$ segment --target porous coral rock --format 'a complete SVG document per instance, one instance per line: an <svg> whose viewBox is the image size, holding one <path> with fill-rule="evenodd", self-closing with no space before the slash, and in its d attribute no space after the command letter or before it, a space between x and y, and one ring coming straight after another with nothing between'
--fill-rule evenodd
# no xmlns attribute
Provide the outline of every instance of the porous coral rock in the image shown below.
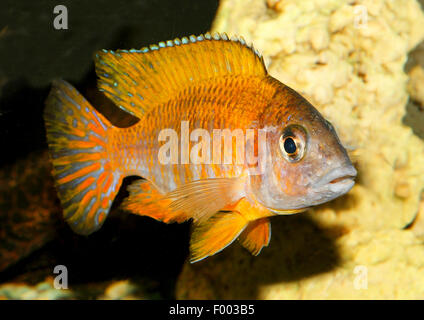
<svg viewBox="0 0 424 320"><path fill-rule="evenodd" d="M274 221L283 217L273 218L273 235L270 248L265 248L259 257L248 258L234 249L218 257L209 258L198 265L186 265L178 283L177 298L212 298L243 297L270 299L323 298L424 298L424 284L422 276L424 261L424 245L414 230L404 230L417 216L421 192L424 188L424 142L414 135L411 129L402 123L408 98L407 87L408 78L403 69L408 54L424 37L424 14L416 0L391 1L385 0L362 1L302 0L267 1L263 0L222 0L212 31L241 35L263 53L270 74L300 93L319 109L322 114L333 123L343 143L348 149L358 171L357 183L348 195L308 211L307 215L334 243L340 258L331 270L295 277L289 271L282 281L277 277L266 284L259 283L253 291L249 282L263 272L275 273L275 268L287 268L280 264L276 267L278 256L287 254L284 250L279 252L272 249L273 242L278 242L275 236ZM355 266L364 266L368 273L367 289L354 290ZM298 234L283 245L296 250L297 244L305 235L300 227ZM207 292L198 289L207 287L205 282L214 289ZM237 281L239 273L244 275L243 283ZM234 262L241 255L241 266ZM328 230L343 230L342 234Z"/></svg>

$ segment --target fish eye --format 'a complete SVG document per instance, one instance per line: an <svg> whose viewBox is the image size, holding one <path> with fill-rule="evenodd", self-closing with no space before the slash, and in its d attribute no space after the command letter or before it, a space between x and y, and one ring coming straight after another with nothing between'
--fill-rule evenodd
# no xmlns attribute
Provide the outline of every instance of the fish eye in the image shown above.
<svg viewBox="0 0 424 320"><path fill-rule="evenodd" d="M280 150L281 154L287 161L292 162L296 162L300 161L303 157L305 152L306 144L306 134L305 130L301 127L296 125L291 125L285 129L279 140Z"/></svg>
<svg viewBox="0 0 424 320"><path fill-rule="evenodd" d="M292 137L286 137L284 141L284 148L286 153L290 155L295 153L297 149L297 145L296 144Z"/></svg>

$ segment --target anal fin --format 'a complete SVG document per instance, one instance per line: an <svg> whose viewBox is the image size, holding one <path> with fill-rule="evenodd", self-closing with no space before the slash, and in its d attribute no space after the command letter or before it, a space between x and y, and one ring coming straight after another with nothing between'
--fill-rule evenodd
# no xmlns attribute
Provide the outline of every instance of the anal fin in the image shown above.
<svg viewBox="0 0 424 320"><path fill-rule="evenodd" d="M263 218L250 222L246 228L241 234L238 239L241 244L255 256L257 256L261 252L262 248L268 246L271 236L271 226L269 218Z"/></svg>

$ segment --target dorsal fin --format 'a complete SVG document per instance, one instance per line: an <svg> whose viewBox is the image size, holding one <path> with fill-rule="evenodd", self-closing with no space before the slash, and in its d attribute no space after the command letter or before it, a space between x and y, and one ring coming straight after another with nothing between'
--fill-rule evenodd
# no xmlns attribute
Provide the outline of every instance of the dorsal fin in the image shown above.
<svg viewBox="0 0 424 320"><path fill-rule="evenodd" d="M123 50L113 51L103 50L97 53L95 59L96 72L98 77L98 86L116 105L135 116L140 118L145 113L159 104L168 101L174 94L188 86L193 82L229 75L240 75L265 76L267 72L261 56L253 47L247 45L242 38L235 38L229 39L226 34L207 34L187 37L164 42L137 50Z"/></svg>

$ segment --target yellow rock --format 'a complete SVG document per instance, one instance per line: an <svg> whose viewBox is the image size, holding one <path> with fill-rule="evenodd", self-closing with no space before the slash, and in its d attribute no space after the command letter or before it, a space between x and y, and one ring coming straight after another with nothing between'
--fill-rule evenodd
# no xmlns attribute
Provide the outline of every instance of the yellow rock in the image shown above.
<svg viewBox="0 0 424 320"><path fill-rule="evenodd" d="M424 106L424 69L420 66L414 66L416 67L412 68L409 74L410 79L408 85L408 91L412 99L413 99L419 103L423 108Z"/></svg>
<svg viewBox="0 0 424 320"><path fill-rule="evenodd" d="M258 257L250 257L235 245L214 257L193 265L186 265L177 285L177 298L258 298L262 299L355 298L424 298L424 245L422 241L422 212L418 215L421 193L424 188L424 143L402 122L408 97L407 89L408 77L403 70L408 54L424 37L424 14L416 0L333 1L329 0L276 1L270 0L222 0L212 31L241 35L263 53L270 74L299 92L318 108L334 125L341 139L350 151L351 157L359 173L356 185L349 194L328 204L310 210L300 218L280 217L273 219L273 234L270 248L266 248ZM302 247L307 236L313 238L325 233L327 240L319 240L329 247L310 244ZM289 232L291 238L279 244L282 232ZM365 271L367 288L362 288ZM415 218L418 222L406 229ZM329 261L326 252L335 259Z"/></svg>
<svg viewBox="0 0 424 320"><path fill-rule="evenodd" d="M108 286L105 291L104 295L99 299L112 300L117 300L125 298L132 295L136 290L136 286L135 286L128 280L122 280L113 283Z"/></svg>
<svg viewBox="0 0 424 320"><path fill-rule="evenodd" d="M411 230L415 233L418 238L424 241L424 191L421 196L421 200L417 215L414 220L410 227Z"/></svg>
<svg viewBox="0 0 424 320"><path fill-rule="evenodd" d="M71 299L75 299L73 290L63 289L56 289L54 286L54 278L49 276L43 281L34 286L24 283L8 283L0 285L0 300L50 300Z"/></svg>
<svg viewBox="0 0 424 320"><path fill-rule="evenodd" d="M300 214L295 216L279 217L273 218L273 237L269 247L264 249L259 256L254 257L237 243L217 255L195 264L186 264L177 283L177 299L420 299L424 298L424 283L421 278L424 271L424 257L423 242L419 240L412 231L389 228L382 230L371 230L359 228L349 232L341 226L332 228L323 228L316 223L310 214Z"/></svg>

